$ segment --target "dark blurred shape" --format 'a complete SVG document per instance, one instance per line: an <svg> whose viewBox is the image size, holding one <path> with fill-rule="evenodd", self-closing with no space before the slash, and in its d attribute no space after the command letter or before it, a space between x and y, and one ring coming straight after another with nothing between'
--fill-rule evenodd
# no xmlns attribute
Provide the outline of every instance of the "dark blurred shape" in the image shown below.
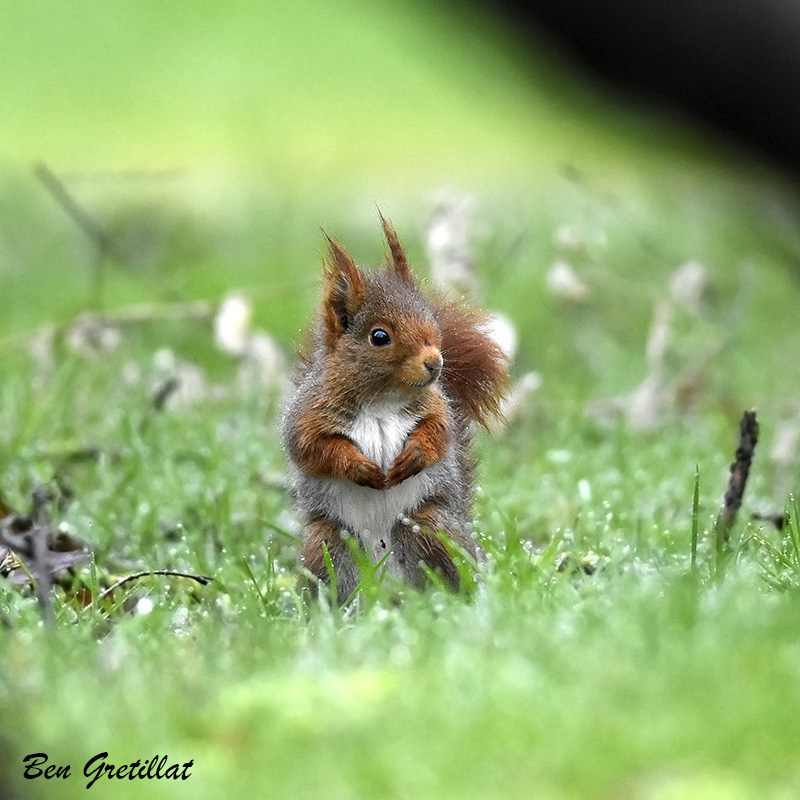
<svg viewBox="0 0 800 800"><path fill-rule="evenodd" d="M587 0L501 0L494 6L519 23L543 30L573 57L624 90L632 90L641 97L680 110L727 133L734 140L753 147L800 177L800 3L795 0L615 0L600 4Z"/></svg>

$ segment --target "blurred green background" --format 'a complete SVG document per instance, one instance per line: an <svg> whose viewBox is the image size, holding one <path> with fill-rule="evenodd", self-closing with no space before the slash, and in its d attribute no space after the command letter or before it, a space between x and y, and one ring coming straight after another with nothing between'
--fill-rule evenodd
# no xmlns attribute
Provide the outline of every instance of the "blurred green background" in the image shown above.
<svg viewBox="0 0 800 800"><path fill-rule="evenodd" d="M562 161L625 164L618 142L597 117L615 129L620 112L609 114L533 44L470 4L365 3L354 0L216 4L179 2L79 2L3 4L3 124L0 153L16 166L44 159L56 170L198 170L270 181L284 191L313 192L350 185L384 193L394 186L421 188L454 179L506 180L549 171Z"/></svg>
<svg viewBox="0 0 800 800"><path fill-rule="evenodd" d="M531 797L532 780L543 798L749 798L797 796L797 634L800 546L774 532L734 535L730 553L713 550L710 525L719 506L742 409L758 405L765 443L790 441L779 460L764 443L749 491L760 509L781 511L798 480L800 232L796 191L781 175L688 122L657 114L594 84L546 43L468 4L345 0L254 2L0 0L0 496L23 513L36 486L61 481L52 521L91 543L97 569L81 577L95 594L118 574L167 565L216 577L202 590L157 580L130 587L124 608L79 607L72 587L55 593L55 630L43 633L35 598L5 584L0 600L0 710L12 763L40 747L75 764L106 747L119 761L158 748L197 757L201 778L180 788L151 782L152 797L218 797L264 784L274 796L389 797ZM475 509L490 557L486 597L474 605L440 593L379 596L362 616L298 604L294 587L297 523L286 493L286 464L275 436L278 385L242 387L242 361L214 346L213 317L227 293L238 289L253 303L253 329L267 331L288 361L318 292L323 229L342 240L360 263L375 264L383 254L376 206L394 222L417 270L429 272L426 233L442 191L475 202L469 237L484 305L510 317L520 338L515 376L535 369L542 379L506 438L479 438L481 492ZM664 382L652 428L631 425L631 397L653 373ZM706 280L694 309L676 301L669 284L686 261L701 264ZM551 288L552 267L565 261L586 288L579 300ZM173 406L158 397L174 375L201 388ZM672 309L658 358L646 346L664 302ZM688 563L691 526L700 537L697 569ZM702 475L697 510L689 517L696 464ZM140 785L119 783L119 797L142 797ZM72 780L60 796L85 796L81 780ZM586 555L597 574L580 572Z"/></svg>
<svg viewBox="0 0 800 800"><path fill-rule="evenodd" d="M374 262L380 255L376 206L392 218L421 272L427 271L424 236L440 191L476 199L474 254L486 282L486 301L504 309L521 328L521 365L563 372L565 346L586 363L586 337L605 349L586 390L618 390L635 382L653 301L670 273L689 258L722 273L720 291L739 292L742 275L798 256L793 193L772 172L698 128L640 108L590 82L529 30L516 30L479 5L413 2L292 2L207 4L180 2L4 3L0 53L0 110L0 276L8 299L0 324L0 355L18 349L20 340L46 323L65 323L87 309L111 309L137 302L219 301L228 289L242 287L254 298L256 319L288 348L309 316L319 274L321 227L345 240L359 261ZM598 279L594 298L603 318L584 313L580 323L600 328L576 342L576 311L550 309L542 296L546 271L561 256L556 233L563 225L577 227L585 242L578 256ZM111 249L110 257L36 174L43 164ZM573 393L588 373L577 370L563 391ZM628 307L628 314L613 320L614 305ZM620 354L636 344L636 360ZM783 297L782 274L773 290Z"/></svg>

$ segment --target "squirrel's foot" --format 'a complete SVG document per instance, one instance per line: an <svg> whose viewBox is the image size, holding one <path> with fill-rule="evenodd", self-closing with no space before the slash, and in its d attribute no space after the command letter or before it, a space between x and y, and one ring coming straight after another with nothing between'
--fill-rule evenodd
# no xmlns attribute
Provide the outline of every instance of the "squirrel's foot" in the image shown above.
<svg viewBox="0 0 800 800"><path fill-rule="evenodd" d="M387 477L377 465L368 459L364 458L364 460L355 463L348 478L359 485L375 489L383 489L387 487Z"/></svg>
<svg viewBox="0 0 800 800"><path fill-rule="evenodd" d="M397 457L387 476L387 488L397 486L408 478L421 472L428 464L420 446L417 442L411 441Z"/></svg>

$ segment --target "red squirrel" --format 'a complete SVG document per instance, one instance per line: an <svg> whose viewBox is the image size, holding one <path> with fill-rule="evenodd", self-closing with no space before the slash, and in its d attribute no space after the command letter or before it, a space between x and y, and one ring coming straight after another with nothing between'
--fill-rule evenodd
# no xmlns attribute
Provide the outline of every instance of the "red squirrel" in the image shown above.
<svg viewBox="0 0 800 800"><path fill-rule="evenodd" d="M330 583L323 544L327 547L335 575L339 602L344 602L358 586L359 573L343 532L347 532L376 564L385 558L381 570L416 587L426 584L425 564L457 592L461 576L441 536L441 532L475 559L481 553L470 526L475 464L471 451L472 426L497 416L507 378L506 355L487 332L485 315L460 304L422 294L393 227L380 216L391 256L383 270L362 271L339 243L328 237L322 303L294 389L286 406L283 421L283 445L295 469L294 497L303 521L302 566L322 583Z"/></svg>

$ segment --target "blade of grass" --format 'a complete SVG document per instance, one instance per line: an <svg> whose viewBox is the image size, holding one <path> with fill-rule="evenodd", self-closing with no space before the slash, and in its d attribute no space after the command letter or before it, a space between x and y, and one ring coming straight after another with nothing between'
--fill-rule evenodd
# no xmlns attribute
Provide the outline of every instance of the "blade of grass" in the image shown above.
<svg viewBox="0 0 800 800"><path fill-rule="evenodd" d="M323 541L322 545L323 549L323 555L329 580L329 589L332 607L336 606L338 595L338 591L337 580L332 560L327 544Z"/></svg>
<svg viewBox="0 0 800 800"><path fill-rule="evenodd" d="M699 467L696 465L693 489L693 493L691 515L691 565L692 569L696 568L698 541L699 533L699 486L700 482Z"/></svg>

